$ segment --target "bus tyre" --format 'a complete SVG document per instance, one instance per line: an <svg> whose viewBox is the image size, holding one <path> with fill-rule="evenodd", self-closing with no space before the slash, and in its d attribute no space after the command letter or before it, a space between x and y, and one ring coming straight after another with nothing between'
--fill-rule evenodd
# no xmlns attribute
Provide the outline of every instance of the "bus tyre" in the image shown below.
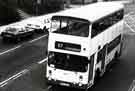
<svg viewBox="0 0 135 91"><path fill-rule="evenodd" d="M46 25L43 29L43 33L48 33L48 28L47 30Z"/></svg>
<svg viewBox="0 0 135 91"><path fill-rule="evenodd" d="M119 55L118 56L118 52L116 52L114 58L115 60L118 59Z"/></svg>
<svg viewBox="0 0 135 91"><path fill-rule="evenodd" d="M122 54L123 44L123 42L121 42L120 47L119 53L118 56L119 58Z"/></svg>
<svg viewBox="0 0 135 91"><path fill-rule="evenodd" d="M102 70L101 71L99 76L102 77L103 77L104 74L106 70L104 69Z"/></svg>
<svg viewBox="0 0 135 91"><path fill-rule="evenodd" d="M95 74L94 81L94 85L100 78L100 71L98 69Z"/></svg>
<svg viewBox="0 0 135 91"><path fill-rule="evenodd" d="M116 52L113 60L114 60L114 63L119 61L119 60L118 57L119 59L119 54L120 53Z"/></svg>

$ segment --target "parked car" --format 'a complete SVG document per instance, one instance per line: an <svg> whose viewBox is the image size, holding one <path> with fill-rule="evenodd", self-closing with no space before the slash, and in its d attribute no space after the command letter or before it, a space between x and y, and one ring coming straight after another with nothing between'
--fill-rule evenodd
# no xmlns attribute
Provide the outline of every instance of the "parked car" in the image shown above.
<svg viewBox="0 0 135 91"><path fill-rule="evenodd" d="M36 24L32 24L32 22L30 25L30 23L26 25L26 28L30 29L34 29L35 33L43 33L47 32L47 28L44 26Z"/></svg>
<svg viewBox="0 0 135 91"><path fill-rule="evenodd" d="M26 38L32 37L34 33L34 29L29 29L25 27L13 26L9 26L11 27L7 27L1 34L1 35L3 39L3 41L12 40L16 43Z"/></svg>

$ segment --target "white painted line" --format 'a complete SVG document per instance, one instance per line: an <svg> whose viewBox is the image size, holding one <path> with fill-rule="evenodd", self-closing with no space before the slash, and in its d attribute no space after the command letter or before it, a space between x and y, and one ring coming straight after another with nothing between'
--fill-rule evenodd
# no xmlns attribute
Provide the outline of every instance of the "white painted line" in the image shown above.
<svg viewBox="0 0 135 91"><path fill-rule="evenodd" d="M52 86L48 86L47 90L48 88L48 91L51 87L52 89Z"/></svg>
<svg viewBox="0 0 135 91"><path fill-rule="evenodd" d="M132 90L133 91L135 91L135 85Z"/></svg>
<svg viewBox="0 0 135 91"><path fill-rule="evenodd" d="M8 84L9 81L14 80L21 76L29 71L30 70L26 69L24 70L23 70L9 78L1 82L0 83L0 87L2 87Z"/></svg>
<svg viewBox="0 0 135 91"><path fill-rule="evenodd" d="M134 18L130 15L129 16L131 19L131 21L132 19L134 24Z"/></svg>
<svg viewBox="0 0 135 91"><path fill-rule="evenodd" d="M40 39L49 35L47 34L45 35L44 35L35 39L34 39L28 42L30 42L31 43Z"/></svg>
<svg viewBox="0 0 135 91"><path fill-rule="evenodd" d="M44 59L38 62L38 64L41 64L47 61L49 59L47 58Z"/></svg>
<svg viewBox="0 0 135 91"><path fill-rule="evenodd" d="M17 76L12 79L14 80L18 78L24 74L18 74Z"/></svg>
<svg viewBox="0 0 135 91"><path fill-rule="evenodd" d="M52 88L52 85L50 85L43 91L47 91Z"/></svg>
<svg viewBox="0 0 135 91"><path fill-rule="evenodd" d="M123 16L126 17L132 14L133 13L135 12L131 12Z"/></svg>
<svg viewBox="0 0 135 91"><path fill-rule="evenodd" d="M134 79L130 86L128 90L129 91L135 91L135 81Z"/></svg>
<svg viewBox="0 0 135 91"><path fill-rule="evenodd" d="M10 52L16 49L21 47L21 45L18 46L13 48L12 48L1 53L0 54L1 55L5 54L6 53Z"/></svg>
<svg viewBox="0 0 135 91"><path fill-rule="evenodd" d="M0 86L1 88L8 84L7 82L1 85Z"/></svg>
<svg viewBox="0 0 135 91"><path fill-rule="evenodd" d="M131 31L135 33L135 30L133 29L125 22L125 23Z"/></svg>
<svg viewBox="0 0 135 91"><path fill-rule="evenodd" d="M133 17L130 16L135 12L131 12L127 14L124 16L124 18L129 17L133 20L134 20ZM131 31L131 33L132 31L134 35L135 31L135 30L131 28L129 24L126 22L124 22L128 27Z"/></svg>

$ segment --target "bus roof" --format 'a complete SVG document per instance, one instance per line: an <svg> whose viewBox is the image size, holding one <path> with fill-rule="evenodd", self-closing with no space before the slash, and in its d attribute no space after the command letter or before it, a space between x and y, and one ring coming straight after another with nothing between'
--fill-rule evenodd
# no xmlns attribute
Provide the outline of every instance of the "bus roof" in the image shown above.
<svg viewBox="0 0 135 91"><path fill-rule="evenodd" d="M55 15L63 16L74 17L83 19L87 20L91 22L93 22L101 18L110 14L123 8L124 8L123 4L115 2L100 2L96 3L83 6L79 8L75 8L66 10L61 12Z"/></svg>

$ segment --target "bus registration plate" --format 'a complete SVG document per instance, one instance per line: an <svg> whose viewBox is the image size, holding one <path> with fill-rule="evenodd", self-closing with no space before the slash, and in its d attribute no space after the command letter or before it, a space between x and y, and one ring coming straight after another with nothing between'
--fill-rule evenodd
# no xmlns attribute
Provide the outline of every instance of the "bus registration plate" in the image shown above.
<svg viewBox="0 0 135 91"><path fill-rule="evenodd" d="M69 84L65 83L60 83L60 85L65 86L69 86Z"/></svg>

